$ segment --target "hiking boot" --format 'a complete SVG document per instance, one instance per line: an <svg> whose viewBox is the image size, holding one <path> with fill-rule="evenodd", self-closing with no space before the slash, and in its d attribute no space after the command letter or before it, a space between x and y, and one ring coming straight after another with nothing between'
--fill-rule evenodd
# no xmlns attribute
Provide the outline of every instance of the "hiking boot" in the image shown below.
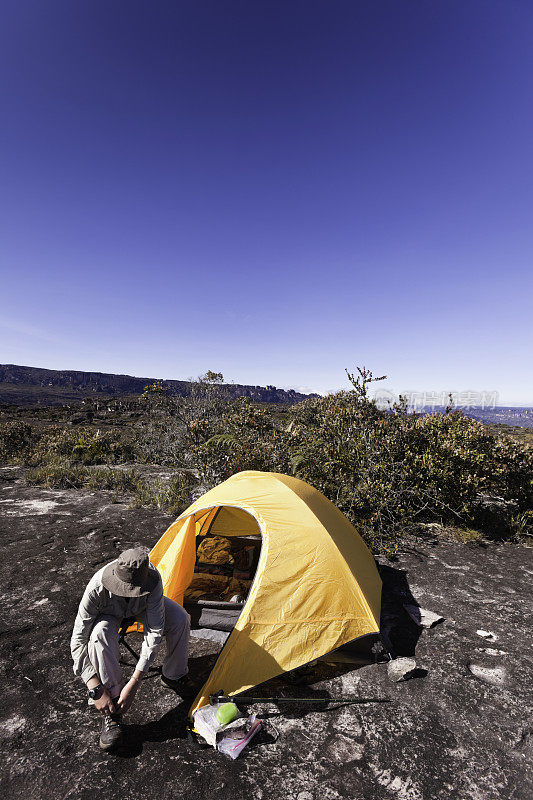
<svg viewBox="0 0 533 800"><path fill-rule="evenodd" d="M121 744L122 740L122 730L121 728L122 714L104 714L102 720L101 732L99 744L101 749L106 750L112 750Z"/></svg>
<svg viewBox="0 0 533 800"><path fill-rule="evenodd" d="M161 672L160 681L161 685L165 688L173 691L183 699L193 699L198 692L199 686L191 680L191 678L187 674L178 679L172 679L168 678Z"/></svg>

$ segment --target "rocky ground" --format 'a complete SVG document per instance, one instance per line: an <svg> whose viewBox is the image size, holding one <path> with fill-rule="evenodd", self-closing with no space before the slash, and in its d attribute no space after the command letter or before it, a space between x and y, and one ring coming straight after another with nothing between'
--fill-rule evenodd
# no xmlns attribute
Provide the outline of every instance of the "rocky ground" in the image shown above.
<svg viewBox="0 0 533 800"><path fill-rule="evenodd" d="M111 494L47 490L26 486L18 469L0 469L0 676L1 795L12 798L138 800L186 798L330 800L350 798L365 800L497 800L529 800L533 795L531 600L533 549L509 544L466 545L430 538L409 541L396 560L382 563L385 586L383 623L397 657L416 657L416 668L407 681L391 682L386 663L355 665L342 655L321 663L309 675L308 686L291 687L280 682L261 691L333 698L329 704L263 704L256 707L266 724L252 745L235 763L211 749L198 748L186 737L186 706L159 688L153 674L144 682L128 721L125 747L115 756L98 750L98 718L86 707L85 692L71 672L69 639L77 604L87 580L98 567L135 542L152 546L170 522L168 515L111 502ZM196 638L191 641L191 675L204 674L216 655L218 644ZM402 603L411 601L446 618L432 629L419 628L403 611ZM340 707L333 699L343 693L370 701Z"/></svg>

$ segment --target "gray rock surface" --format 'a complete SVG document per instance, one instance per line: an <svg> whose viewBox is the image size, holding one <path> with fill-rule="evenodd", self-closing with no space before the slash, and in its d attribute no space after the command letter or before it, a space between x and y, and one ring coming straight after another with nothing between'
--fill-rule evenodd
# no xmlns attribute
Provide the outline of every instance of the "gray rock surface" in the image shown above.
<svg viewBox="0 0 533 800"><path fill-rule="evenodd" d="M533 796L532 675L530 602L533 550L509 544L474 546L428 540L408 540L396 559L381 563L384 581L383 626L398 658L416 658L418 667L410 680L390 683L386 663L322 660L309 672L308 685L289 686L278 680L260 688L267 695L332 697L332 703L259 704L254 707L267 726L235 763L212 750L196 748L185 736L186 706L159 688L153 674L144 681L126 727L126 746L118 756L107 755L98 750L98 716L87 708L84 691L72 674L68 641L77 604L90 574L122 549L136 543L152 545L167 527L170 518L153 510L131 509L127 503L111 503L111 494L76 491L51 491L25 486L16 470L0 470L0 737L2 750L0 789L2 797L50 800L164 800L212 798L219 800L336 800L342 798L381 800L529 800ZM221 644L196 638L191 640L190 674L200 676L209 670ZM414 603L444 615L445 623L423 630L410 619L401 604ZM349 706L337 705L333 699L344 693L375 701ZM475 632L488 629L498 637L497 651Z"/></svg>

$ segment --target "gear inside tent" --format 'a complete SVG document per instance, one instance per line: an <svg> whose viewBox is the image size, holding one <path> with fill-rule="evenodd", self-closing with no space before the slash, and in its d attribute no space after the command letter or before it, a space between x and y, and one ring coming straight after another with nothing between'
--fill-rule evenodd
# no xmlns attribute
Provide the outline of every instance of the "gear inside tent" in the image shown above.
<svg viewBox="0 0 533 800"><path fill-rule="evenodd" d="M230 632L212 670L191 707L190 714L209 702L209 695L223 689L226 694L235 695L279 675L302 666L362 636L379 632L381 582L373 557L355 529L333 503L306 482L282 474L248 471L236 474L199 498L172 524L152 550L150 558L162 575L165 595L185 606L191 617L192 628L210 628Z"/></svg>

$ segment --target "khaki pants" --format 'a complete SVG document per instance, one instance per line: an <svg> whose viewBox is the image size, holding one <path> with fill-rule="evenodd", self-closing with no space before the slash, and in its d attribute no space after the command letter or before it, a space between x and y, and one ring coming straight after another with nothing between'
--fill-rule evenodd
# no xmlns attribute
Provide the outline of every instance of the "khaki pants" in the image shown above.
<svg viewBox="0 0 533 800"><path fill-rule="evenodd" d="M122 620L110 615L101 615L97 620L91 632L88 644L89 657L98 674L101 683L109 692L112 698L117 698L124 684L122 670L119 660L119 630ZM189 615L180 605L165 597L165 620L164 635L166 642L166 655L163 665L163 674L170 679L177 679L188 673L187 659L190 623ZM137 621L143 623L144 613L135 616Z"/></svg>

